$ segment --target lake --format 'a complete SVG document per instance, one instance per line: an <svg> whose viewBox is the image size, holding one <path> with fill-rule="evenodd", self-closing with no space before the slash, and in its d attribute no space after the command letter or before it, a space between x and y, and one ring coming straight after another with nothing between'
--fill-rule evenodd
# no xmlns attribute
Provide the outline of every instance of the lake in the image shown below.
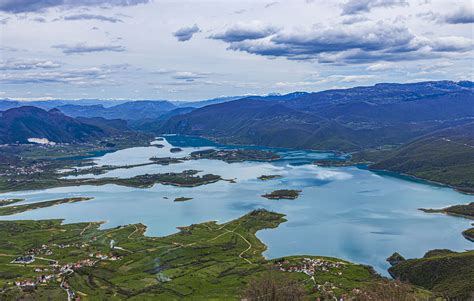
<svg viewBox="0 0 474 301"><path fill-rule="evenodd" d="M101 175L90 175L82 177L128 177L148 173L177 172L189 169L220 175L226 179L235 179L236 183L224 181L192 188L175 187L158 184L147 190L114 185L66 187L32 191L24 191L0 194L0 198L24 198L26 203L76 196L92 196L95 200L44 208L10 216L0 217L1 220L62 218L67 223L90 221L106 221L103 228L139 222L148 225L147 236L162 236L176 232L176 227L212 220L224 222L237 218L256 208L263 208L285 214L288 221L275 229L261 231L256 234L269 248L264 254L268 258L300 254L333 256L359 263L372 265L380 274L387 275L386 270L389 266L385 259L396 251L408 258L421 256L430 249L445 248L460 251L472 248L473 244L462 237L461 232L470 227L470 220L438 214L423 213L417 208L439 208L451 205L473 202L474 196L461 194L449 188L433 185L403 177L371 172L363 168L351 167L324 168L311 164L314 160L328 158L340 158L338 154L310 151L279 149L269 149L279 153L283 159L272 162L250 162L230 163L214 160L191 160L165 166L150 165L127 169L116 169ZM162 149L154 146L130 148L93 158L98 165L119 165L145 163L152 157L183 157L193 151L211 148L228 148L203 139L179 136L167 136L165 141L153 142L165 145ZM268 200L260 196L277 189L302 189L300 197L295 200ZM279 174L284 178L265 181L261 181L256 178L265 174ZM194 199L186 202L172 202L176 197L190 197ZM171 146L180 146L184 151L177 153L170 153Z"/></svg>

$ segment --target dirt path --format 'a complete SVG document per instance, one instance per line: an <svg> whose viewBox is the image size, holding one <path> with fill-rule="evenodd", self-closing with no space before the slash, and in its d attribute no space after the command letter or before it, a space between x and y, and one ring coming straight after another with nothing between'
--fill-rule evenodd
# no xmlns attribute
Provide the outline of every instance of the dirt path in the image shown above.
<svg viewBox="0 0 474 301"><path fill-rule="evenodd" d="M92 223L90 223L85 227L84 227L80 233L80 236L83 236L84 232L89 229L92 225Z"/></svg>
<svg viewBox="0 0 474 301"><path fill-rule="evenodd" d="M130 239L131 239L131 235L132 237L138 230L139 232L139 229L134 223L133 227L134 225L135 229L131 234L129 234L127 238Z"/></svg>

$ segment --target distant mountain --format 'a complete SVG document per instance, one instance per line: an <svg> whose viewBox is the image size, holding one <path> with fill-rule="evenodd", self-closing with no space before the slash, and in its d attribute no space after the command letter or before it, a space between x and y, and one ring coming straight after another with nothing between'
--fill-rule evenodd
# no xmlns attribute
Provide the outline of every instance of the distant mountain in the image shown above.
<svg viewBox="0 0 474 301"><path fill-rule="evenodd" d="M10 109L0 113L0 144L17 143L28 143L28 138L45 138L52 142L61 143L84 142L103 137L110 134L109 129L100 127L96 124L82 122L79 120L66 116L56 109L48 111L39 108L26 106L24 107Z"/></svg>
<svg viewBox="0 0 474 301"><path fill-rule="evenodd" d="M223 142L253 144L273 146L353 151L390 144L401 144L427 133L452 126L463 120L467 121L474 117L474 94L470 82L459 82L440 81L409 84L380 84L369 87L359 87L348 89L332 90L314 93L301 93L269 97L252 97L200 108L190 113L173 117L162 125L161 132L195 135L209 137Z"/></svg>
<svg viewBox="0 0 474 301"><path fill-rule="evenodd" d="M231 101L243 98L245 98L245 96L229 96L227 97L222 97L205 100L191 101L172 101L173 104L179 107L187 107L200 108L209 105L222 103Z"/></svg>
<svg viewBox="0 0 474 301"><path fill-rule="evenodd" d="M113 106L127 102L126 100L111 100L89 99L67 100L48 100L26 101L19 101L7 99L0 99L0 112L7 109L20 107L25 106L32 106L48 110L62 106L69 105L84 106L88 106L101 105L105 107L109 107Z"/></svg>
<svg viewBox="0 0 474 301"><path fill-rule="evenodd" d="M176 106L167 101L132 101L106 108L102 105L85 106L75 105L67 105L56 107L65 114L72 117L100 117L108 119L122 119L127 120L150 119L154 119L176 108Z"/></svg>

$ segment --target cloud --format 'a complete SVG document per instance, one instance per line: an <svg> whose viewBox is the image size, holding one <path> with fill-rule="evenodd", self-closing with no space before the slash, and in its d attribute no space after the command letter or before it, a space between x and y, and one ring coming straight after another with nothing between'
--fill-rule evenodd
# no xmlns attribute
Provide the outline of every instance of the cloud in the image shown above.
<svg viewBox="0 0 474 301"><path fill-rule="evenodd" d="M442 37L434 39L428 43L432 50L440 52L464 52L472 49L473 44L472 40L462 37L452 36L450 37Z"/></svg>
<svg viewBox="0 0 474 301"><path fill-rule="evenodd" d="M174 38L175 37L181 42L187 41L191 39L196 32L197 34L200 30L199 27L195 24L191 27L186 27L182 28L177 31L173 33Z"/></svg>
<svg viewBox="0 0 474 301"><path fill-rule="evenodd" d="M280 4L280 3L276 1L272 1L274 2L271 2L267 4L263 7L268 8L269 8L276 5Z"/></svg>
<svg viewBox="0 0 474 301"><path fill-rule="evenodd" d="M373 79L376 75L331 75L324 77L319 77L314 80L309 81L289 82L277 82L276 85L278 87L293 88L313 86L323 84L335 82L341 83L345 83L362 82Z"/></svg>
<svg viewBox="0 0 474 301"><path fill-rule="evenodd" d="M474 14L473 7L472 5L469 7L459 8L458 10L452 13L445 16L444 19L446 23L453 24L470 24L474 23Z"/></svg>
<svg viewBox="0 0 474 301"><path fill-rule="evenodd" d="M63 44L52 46L52 48L61 49L63 53L68 54L80 54L96 52L121 52L125 51L125 47L124 46L116 45L88 45L84 43L78 43L80 44L71 45Z"/></svg>
<svg viewBox="0 0 474 301"><path fill-rule="evenodd" d="M101 15L89 14L74 14L76 15L72 15L64 17L64 20L70 21L79 20L95 20L105 22L109 22L113 23L122 22L122 20L114 17L109 17Z"/></svg>
<svg viewBox="0 0 474 301"><path fill-rule="evenodd" d="M390 62L387 62L383 63L378 63L370 65L365 69L368 71L382 71L394 69L395 65L395 64Z"/></svg>
<svg viewBox="0 0 474 301"><path fill-rule="evenodd" d="M439 22L443 22L450 24L470 24L474 23L474 11L471 4L471 6L461 7L459 8L455 11L446 15L438 15L437 17L437 21Z"/></svg>
<svg viewBox="0 0 474 301"><path fill-rule="evenodd" d="M405 0L348 0L342 7L342 15L349 15L370 12L372 8L382 7L407 6L408 2Z"/></svg>
<svg viewBox="0 0 474 301"><path fill-rule="evenodd" d="M32 20L39 23L46 23L46 19L43 17L35 17L37 18L33 18Z"/></svg>
<svg viewBox="0 0 474 301"><path fill-rule="evenodd" d="M62 65L59 63L47 60L8 60L0 62L0 70L22 70L43 69L51 69L58 68Z"/></svg>
<svg viewBox="0 0 474 301"><path fill-rule="evenodd" d="M228 38L227 34L222 40L229 42L228 50L241 51L272 58L279 57L284 57L291 60L316 60L322 63L342 64L371 63L379 61L400 61L439 57L447 53L458 53L472 50L472 40L461 37L445 37L428 39L424 37L416 36L403 25L390 24L379 21L379 22L366 22L353 24L349 26L344 24L324 28L314 27L309 29L287 30L279 31L268 36L262 34L263 38L243 39Z"/></svg>
<svg viewBox="0 0 474 301"><path fill-rule="evenodd" d="M351 16L347 18L343 19L342 23L348 25L357 23L362 22L368 21L371 20L366 17L358 15L354 15L356 16Z"/></svg>
<svg viewBox="0 0 474 301"><path fill-rule="evenodd" d="M445 14L435 13L431 11L417 14L416 16L427 20L434 21L437 23L458 24L470 24L474 23L474 11L472 6L463 6L465 7L460 7L456 10L452 12Z"/></svg>
<svg viewBox="0 0 474 301"><path fill-rule="evenodd" d="M253 40L263 38L271 35L277 32L278 28L274 26L263 24L259 22L251 22L249 23L239 23L229 28L224 32L212 35L209 38L217 40L221 40L227 42L238 42L246 40Z"/></svg>
<svg viewBox="0 0 474 301"><path fill-rule="evenodd" d="M31 72L21 73L17 72L0 74L0 83L5 84L44 84L57 83L70 84L84 86L95 85L107 82L106 80L106 76L110 71L102 68L92 67L94 68L78 69L62 71Z"/></svg>
<svg viewBox="0 0 474 301"><path fill-rule="evenodd" d="M182 71L173 70L169 69L158 69L160 70L153 71L152 74L167 75L169 75L171 79L179 80L179 82L175 82L171 84L182 85L184 81L185 82L192 82L198 79L201 79L206 78L213 74L214 73L204 72Z"/></svg>
<svg viewBox="0 0 474 301"><path fill-rule="evenodd" d="M203 78L209 75L205 73L199 73L184 71L176 71L172 77L173 79L189 81L194 81L194 80Z"/></svg>
<svg viewBox="0 0 474 301"><path fill-rule="evenodd" d="M36 12L42 11L50 8L57 7L62 7L71 8L75 7L98 6L129 6L147 3L151 0L0 0L0 11L11 13Z"/></svg>

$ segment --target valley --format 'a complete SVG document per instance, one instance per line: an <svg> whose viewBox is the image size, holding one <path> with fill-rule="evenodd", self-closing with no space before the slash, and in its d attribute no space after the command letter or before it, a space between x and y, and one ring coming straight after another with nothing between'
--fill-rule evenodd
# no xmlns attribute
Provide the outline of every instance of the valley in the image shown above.
<svg viewBox="0 0 474 301"><path fill-rule="evenodd" d="M438 82L400 85L387 84L323 92L225 99L210 105L186 108L159 102L124 103L102 110L78 107L54 108L14 107L1 114L0 149L0 223L9 232L21 233L12 242L0 240L5 273L0 273L1 295L8 299L22 298L77 297L86 300L160 297L170 299L197 299L211 296L233 300L250 293L254 284L263 281L291 283L293 292L311 298L377 298L382 286L408 300L426 300L435 297L466 299L471 273L472 226L459 216L467 216L473 187L472 162L472 87L466 82ZM442 269L442 273L436 281L418 276ZM406 112L428 108L434 111L411 118ZM386 260L394 251L398 254L389 264ZM418 208L445 208L421 212ZM458 269L463 269L463 275L451 274ZM70 256L63 252L75 247ZM438 212L453 216L432 215ZM385 277L399 278L403 283Z"/></svg>

